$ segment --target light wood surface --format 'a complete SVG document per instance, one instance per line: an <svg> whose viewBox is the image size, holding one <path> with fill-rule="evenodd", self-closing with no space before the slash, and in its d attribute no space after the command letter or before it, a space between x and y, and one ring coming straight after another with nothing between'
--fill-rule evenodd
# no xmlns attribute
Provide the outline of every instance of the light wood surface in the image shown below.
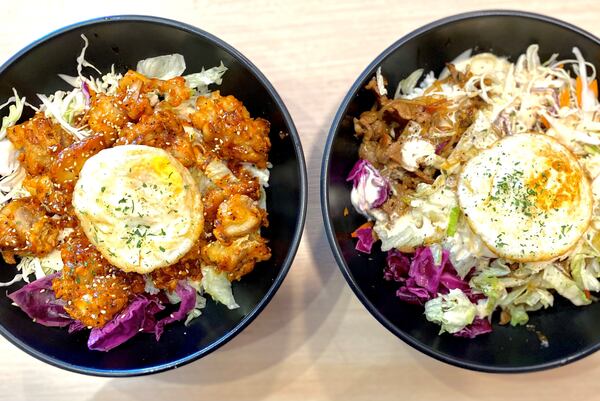
<svg viewBox="0 0 600 401"><path fill-rule="evenodd" d="M424 0L416 1L349 0L324 2L313 0L282 2L264 0L216 1L96 1L89 5L82 1L2 1L0 29L0 60L5 60L28 43L61 26L104 15L131 13L157 15L189 23L215 34L241 51L261 69L282 96L294 119L302 139L309 174L309 209L304 237L290 274L268 307L247 329L218 351L190 365L164 373L141 378L115 379L89 377L60 370L36 360L0 338L0 399L5 400L215 400L407 400L479 400L531 399L558 400L567 399L600 400L600 353L568 366L545 372L519 375L495 375L470 372L440 363L413 350L382 327L360 304L347 286L333 259L323 230L319 202L319 175L323 146L333 115L350 85L371 60L392 42L414 29L433 20L455 13L484 8L526 9L558 17L599 35L600 2L579 0L493 1Z"/></svg>

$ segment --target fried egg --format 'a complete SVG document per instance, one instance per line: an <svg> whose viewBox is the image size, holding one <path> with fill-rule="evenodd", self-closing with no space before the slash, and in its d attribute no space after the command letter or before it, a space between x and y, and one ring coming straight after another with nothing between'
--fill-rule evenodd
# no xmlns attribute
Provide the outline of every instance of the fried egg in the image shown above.
<svg viewBox="0 0 600 401"><path fill-rule="evenodd" d="M521 262L550 260L564 254L574 246L586 230L591 221L593 201L590 182L574 155L554 138L538 134L516 134L500 140L468 161L461 171L457 190L460 207L472 229L495 254L504 258Z"/></svg>
<svg viewBox="0 0 600 401"><path fill-rule="evenodd" d="M85 162L74 190L72 203L76 214L87 237L109 262L124 271L144 274L175 263L186 254L198 239L203 227L203 208L197 184L190 173L178 160L162 149L138 145L125 145L102 150Z"/></svg>

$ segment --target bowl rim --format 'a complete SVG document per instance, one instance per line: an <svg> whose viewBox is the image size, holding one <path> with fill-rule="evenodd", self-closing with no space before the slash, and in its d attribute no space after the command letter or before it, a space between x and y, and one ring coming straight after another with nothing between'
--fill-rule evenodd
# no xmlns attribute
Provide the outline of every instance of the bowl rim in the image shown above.
<svg viewBox="0 0 600 401"><path fill-rule="evenodd" d="M320 195L322 215L328 240L338 266L349 286L369 313L393 334L415 349L433 358L454 366L475 371L493 373L521 373L539 371L561 366L580 359L593 353L600 349L600 341L596 344L567 357L537 364L511 367L494 366L467 361L456 357L438 352L399 329L381 313L375 307L361 290L352 275L339 247L333 227L329 205L329 167L333 141L348 110L349 105L361 87L365 79L374 74L376 68L392 53L406 43L434 29L463 20L493 17L516 17L545 22L570 30L591 40L600 46L600 39L594 35L574 25L559 19L536 13L516 10L492 9L472 11L453 15L436 20L418 28L403 36L385 49L367 66L355 81L343 99L334 117L329 131L324 149L321 168L320 185Z"/></svg>
<svg viewBox="0 0 600 401"><path fill-rule="evenodd" d="M0 75L15 62L25 56L33 49L56 37L74 30L89 26L126 22L140 22L166 26L190 33L201 37L227 52L237 61L247 68L264 87L275 103L275 107L281 111L285 125L293 143L294 151L298 160L297 171L299 178L299 196L300 206L296 220L296 225L289 250L283 262L279 273L264 296L252 310L235 326L222 337L210 345L196 352L176 360L150 367L129 369L97 369L68 363L39 351L21 341L0 324L0 333L10 342L30 355L53 366L77 373L94 376L109 377L126 377L146 375L160 372L180 367L201 358L224 345L237 335L254 320L267 305L276 293L290 269L300 243L306 218L308 186L305 160L300 138L292 118L283 101L271 83L259 69L247 58L235 48L216 36L192 25L171 19L147 15L124 14L99 17L74 23L55 30L34 41L17 52L0 66Z"/></svg>

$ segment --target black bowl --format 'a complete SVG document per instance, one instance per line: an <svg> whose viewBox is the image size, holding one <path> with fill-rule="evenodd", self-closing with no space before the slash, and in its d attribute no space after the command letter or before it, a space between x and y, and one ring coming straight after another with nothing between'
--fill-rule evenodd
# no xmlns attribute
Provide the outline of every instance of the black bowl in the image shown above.
<svg viewBox="0 0 600 401"><path fill-rule="evenodd" d="M107 353L87 350L87 333L68 334L65 329L49 328L34 323L5 296L0 297L0 333L13 343L30 354L55 366L82 373L106 376L128 376L152 373L176 367L202 357L225 343L245 328L269 302L287 274L299 244L305 219L307 186L305 164L299 138L291 118L279 95L259 70L239 52L221 40L197 28L174 21L144 16L115 16L79 23L56 31L23 49L0 68L0 100L11 96L13 87L33 103L37 100L35 93L50 93L68 87L56 74L61 73L76 75L76 59L82 47L81 33L91 41L85 57L102 71L109 71L113 63L118 71L125 72L127 68L135 68L137 61L149 57L177 52L185 56L188 72L198 72L203 66L212 67L222 61L228 70L219 89L222 94L232 94L242 101L253 116L270 120L272 149L270 159L272 164L270 186L267 190L267 206L271 225L264 233L272 250L272 259L256 266L255 270L241 281L233 284L233 290L240 308L231 311L210 301L200 317L187 327L180 323L169 326L159 342L151 335L140 335ZM11 266L0 266L0 281L8 281L16 270Z"/></svg>
<svg viewBox="0 0 600 401"><path fill-rule="evenodd" d="M409 34L392 45L375 59L358 78L344 99L333 122L324 153L321 178L321 192L322 208L327 234L339 266L351 288L372 315L394 334L415 348L437 359L458 366L475 370L494 372L521 372L545 369L562 365L590 354L600 348L600 303L578 308L558 299L553 308L530 314L530 323L549 338L549 347L542 348L535 332L529 331L524 327L510 327L495 325L493 333L471 340L445 335L438 336L439 326L426 321L422 308L400 302L395 296L396 286L383 280L382 271L386 259L378 248L369 257L354 250L355 242L349 234L365 221L353 208L350 201L351 185L344 180L356 160L359 141L354 135L352 119L372 106L375 98L363 88L379 66L390 83L389 92L394 93L397 83L419 67L439 73L446 63L468 48L474 48L476 52L491 51L498 55L507 56L513 60L532 43L540 44L540 56L544 60L557 51L563 58L571 55L572 46L578 46L588 61L600 66L600 42L598 38L567 23L540 15L514 11L484 11L457 15L432 23ZM350 215L344 217L344 208L350 209Z"/></svg>

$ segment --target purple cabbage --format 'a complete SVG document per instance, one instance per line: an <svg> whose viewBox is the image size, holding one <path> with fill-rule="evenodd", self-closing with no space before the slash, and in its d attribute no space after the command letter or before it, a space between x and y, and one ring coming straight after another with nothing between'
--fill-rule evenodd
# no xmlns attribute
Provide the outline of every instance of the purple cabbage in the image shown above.
<svg viewBox="0 0 600 401"><path fill-rule="evenodd" d="M87 82L84 81L81 86L82 93L83 93L86 100L86 106L90 107L91 97L89 90L89 87L87 83Z"/></svg>
<svg viewBox="0 0 600 401"><path fill-rule="evenodd" d="M354 206L361 214L368 215L368 210L379 207L388 199L388 195L390 191L390 184L371 163L363 159L359 159L348 175L347 181L353 181L353 191L352 202Z"/></svg>
<svg viewBox="0 0 600 401"><path fill-rule="evenodd" d="M197 295L195 289L184 280L178 282L175 290L181 301L178 310L157 322L154 330L157 342L159 340L164 330L164 326L171 323L185 319L190 312L195 308Z"/></svg>
<svg viewBox="0 0 600 401"><path fill-rule="evenodd" d="M396 292L396 296L401 300L408 303L422 305L430 299L431 299L431 294L424 288L418 286L414 278L408 278L405 283L405 285L400 287Z"/></svg>
<svg viewBox="0 0 600 401"><path fill-rule="evenodd" d="M165 307L158 302L157 298L144 295L138 295L133 300L125 309L102 327L91 330L87 345L90 350L108 351L122 344L136 335L139 331L148 332L153 332L156 326L156 322L155 315Z"/></svg>
<svg viewBox="0 0 600 401"><path fill-rule="evenodd" d="M469 325L465 327L461 330L452 334L455 336L468 338L472 339L479 335L484 334L490 333L492 331L492 327L490 323L487 319L475 318L473 322Z"/></svg>
<svg viewBox="0 0 600 401"><path fill-rule="evenodd" d="M445 294L456 288L462 290L470 299L472 295L468 283L458 276L450 260L448 250L443 250L440 264L436 266L431 248L423 247L417 249L411 261L407 256L396 250L389 250L387 257L387 266L384 270L384 279L401 283L396 295L403 301L421 305L440 293Z"/></svg>
<svg viewBox="0 0 600 401"><path fill-rule="evenodd" d="M440 277L443 271L447 261L447 252L443 253L441 265L437 266L435 265L433 255L430 248L423 247L416 250L415 254L411 263L409 272L409 276L414 279L415 284L427 290L431 295L435 296L437 295L440 282Z"/></svg>
<svg viewBox="0 0 600 401"><path fill-rule="evenodd" d="M395 295L401 300L408 303L422 305L439 294L445 294L454 289L460 289L473 303L484 297L480 294L473 294L468 282L458 276L450 260L448 250L442 250L441 263L436 266L431 248L423 247L417 249L411 261L407 255L393 249L388 252L386 259L387 265L384 271L384 280L393 281L401 283ZM473 338L478 335L488 333L492 331L491 323L486 319L476 318L471 324L454 334L455 336Z"/></svg>
<svg viewBox="0 0 600 401"><path fill-rule="evenodd" d="M72 321L74 322L69 325L68 332L70 334L83 330L86 326L82 323L79 321Z"/></svg>
<svg viewBox="0 0 600 401"><path fill-rule="evenodd" d="M360 227L353 232L352 236L359 239L356 244L355 249L363 253L370 254L375 240L372 227Z"/></svg>
<svg viewBox="0 0 600 401"><path fill-rule="evenodd" d="M196 307L196 290L185 281L180 281L175 290L181 301L177 311L157 321L156 315L165 309L157 297L145 294L136 296L126 308L101 328L92 328L88 341L89 350L108 351L122 344L140 332L155 333L157 341L162 334L165 326L171 323L182 320ZM85 325L69 316L64 308L65 304L63 300L57 299L52 288L52 280L61 274L55 273L27 284L20 289L8 295L13 302L37 323L52 327L63 327L68 326L68 332L73 333L84 329Z"/></svg>
<svg viewBox="0 0 600 401"><path fill-rule="evenodd" d="M406 277L410 269L410 259L405 255L395 249L393 249L388 252L386 259L387 264L384 270L384 280L391 281L402 282L406 281Z"/></svg>
<svg viewBox="0 0 600 401"><path fill-rule="evenodd" d="M164 331L164 327L171 323L182 320L196 307L196 290L185 281L180 281L175 290L181 301L178 310L157 321L156 315L165 309L156 296L138 295L129 305L126 309L101 328L92 329L88 342L88 348L93 350L108 351L125 342L140 332L154 333L158 342Z"/></svg>
<svg viewBox="0 0 600 401"><path fill-rule="evenodd" d="M442 141L444 142L440 142L435 148L435 154L438 155L441 153L448 143L450 141Z"/></svg>
<svg viewBox="0 0 600 401"><path fill-rule="evenodd" d="M65 327L75 322L67 313L64 308L65 302L56 298L52 286L52 280L61 273L55 273L34 281L7 295L15 304L37 323L51 327Z"/></svg>

